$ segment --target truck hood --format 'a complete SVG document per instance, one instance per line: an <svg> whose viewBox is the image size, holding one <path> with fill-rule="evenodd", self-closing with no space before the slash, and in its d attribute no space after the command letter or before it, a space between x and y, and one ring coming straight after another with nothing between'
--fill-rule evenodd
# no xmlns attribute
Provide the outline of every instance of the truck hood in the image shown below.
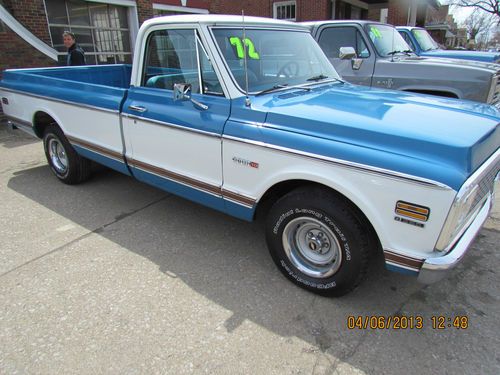
<svg viewBox="0 0 500 375"><path fill-rule="evenodd" d="M264 129L269 130L266 141L316 154L396 171L437 181L458 190L463 183L500 145L500 112L492 106L477 103L397 91L371 88L349 84L333 83L314 87L311 91L299 90L290 90L253 98L252 108L267 112Z"/></svg>
<svg viewBox="0 0 500 375"><path fill-rule="evenodd" d="M435 57L423 57L412 54L408 56L401 56L401 55L394 57L394 61L398 61L406 64L425 65L430 67L434 66L445 67L448 69L456 69L479 70L493 74L495 74L500 68L498 64L491 63L480 61L458 59ZM390 60L390 58L385 58L386 60Z"/></svg>
<svg viewBox="0 0 500 375"><path fill-rule="evenodd" d="M456 59L476 60L479 61L493 63L500 59L500 53L476 51L447 50L438 49L436 50L426 51L421 53L422 56L433 57L440 57Z"/></svg>

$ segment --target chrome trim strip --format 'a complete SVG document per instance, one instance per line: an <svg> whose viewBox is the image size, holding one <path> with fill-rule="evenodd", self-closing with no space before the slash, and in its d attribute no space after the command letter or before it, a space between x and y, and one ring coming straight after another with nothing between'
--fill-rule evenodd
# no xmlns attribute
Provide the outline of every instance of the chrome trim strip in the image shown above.
<svg viewBox="0 0 500 375"><path fill-rule="evenodd" d="M158 120L151 119L127 113L121 113L121 116L135 120L140 121L146 122L155 125L166 126L177 129L183 131L196 133L210 137L221 138L220 134L205 131L180 125L170 123Z"/></svg>
<svg viewBox="0 0 500 375"><path fill-rule="evenodd" d="M287 153L301 156L335 164L343 167L355 169L368 173L383 175L389 178L401 179L418 184L446 190L453 190L451 187L436 181L407 174L367 165L343 160L324 156L307 152L270 144L264 142L244 139L232 136L224 135L223 134L222 139L230 140L242 143L250 144L261 147L276 150Z"/></svg>
<svg viewBox="0 0 500 375"><path fill-rule="evenodd" d="M105 108L90 105L82 103L74 102L66 100L50 97L40 95L17 90L15 90L3 87L0 86L0 90L27 96L45 100L57 102L74 106L88 108L86 109L91 109L109 113L119 114L121 112L118 110L113 110Z"/></svg>
<svg viewBox="0 0 500 375"><path fill-rule="evenodd" d="M224 189L220 186L211 184L174 172L139 161L131 158L127 158L127 163L130 167L135 168L147 173L154 174L154 175L183 185L184 186L195 189L226 200L229 200L235 203L250 209L254 207L256 200L253 198L239 194L230 190Z"/></svg>
<svg viewBox="0 0 500 375"><path fill-rule="evenodd" d="M66 137L71 144L78 146L92 152L98 153L99 155L124 163L123 155L120 153L106 148L101 146L96 145L86 141L84 141L74 137L66 135Z"/></svg>
<svg viewBox="0 0 500 375"><path fill-rule="evenodd" d="M389 249L384 249L384 255L386 263L394 264L400 266L407 268L412 270L419 271L424 261L421 259L414 258L397 252Z"/></svg>
<svg viewBox="0 0 500 375"><path fill-rule="evenodd" d="M131 163L130 167L140 170L146 173L151 174L163 179L166 179L184 186L209 194L218 198L222 198L222 196L216 192L205 189L199 186L193 185L190 184L181 180L175 179L150 170L146 169L135 164Z"/></svg>

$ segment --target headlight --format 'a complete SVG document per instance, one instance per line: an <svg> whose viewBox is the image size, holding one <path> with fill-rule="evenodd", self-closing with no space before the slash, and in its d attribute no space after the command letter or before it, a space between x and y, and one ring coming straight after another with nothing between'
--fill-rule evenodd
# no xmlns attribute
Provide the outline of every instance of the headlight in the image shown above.
<svg viewBox="0 0 500 375"><path fill-rule="evenodd" d="M500 150L498 150L467 180L457 194L451 207L447 218L435 247L436 250L446 252L451 249L474 219L488 197L494 193L494 182L500 167Z"/></svg>
<svg viewBox="0 0 500 375"><path fill-rule="evenodd" d="M479 192L479 188L478 185L470 185L458 193L448 215L447 220L436 246L436 250L442 251L446 251L453 246L460 236L462 231L468 227L468 219L475 216L475 211L473 205ZM478 210L483 205L476 205Z"/></svg>

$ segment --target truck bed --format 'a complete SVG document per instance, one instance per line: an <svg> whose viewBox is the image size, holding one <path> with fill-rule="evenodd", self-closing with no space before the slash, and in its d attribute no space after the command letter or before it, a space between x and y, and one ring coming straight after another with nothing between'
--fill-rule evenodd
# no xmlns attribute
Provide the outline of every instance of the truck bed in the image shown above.
<svg viewBox="0 0 500 375"><path fill-rule="evenodd" d="M90 66L24 69L6 70L3 75L1 87L24 93L37 95L75 103L79 103L107 109L119 111L122 100L129 86L132 69L130 65L102 65L98 66Z"/></svg>

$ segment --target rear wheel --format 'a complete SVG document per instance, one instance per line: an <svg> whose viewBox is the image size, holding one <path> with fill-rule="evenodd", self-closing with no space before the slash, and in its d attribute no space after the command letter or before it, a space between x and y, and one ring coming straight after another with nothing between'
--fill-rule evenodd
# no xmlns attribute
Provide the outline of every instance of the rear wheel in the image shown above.
<svg viewBox="0 0 500 375"><path fill-rule="evenodd" d="M301 287L319 294L331 296L340 296L354 289L362 280L367 271L369 250L368 236L353 207L341 197L321 187L309 187L294 190L276 202L269 213L266 228L266 239L272 258L283 274L293 282Z"/></svg>
<svg viewBox="0 0 500 375"><path fill-rule="evenodd" d="M67 184L78 184L90 178L91 166L90 160L78 155L65 136L60 128L53 124L48 126L45 130L43 138L44 148L47 160L54 174L63 182Z"/></svg>

